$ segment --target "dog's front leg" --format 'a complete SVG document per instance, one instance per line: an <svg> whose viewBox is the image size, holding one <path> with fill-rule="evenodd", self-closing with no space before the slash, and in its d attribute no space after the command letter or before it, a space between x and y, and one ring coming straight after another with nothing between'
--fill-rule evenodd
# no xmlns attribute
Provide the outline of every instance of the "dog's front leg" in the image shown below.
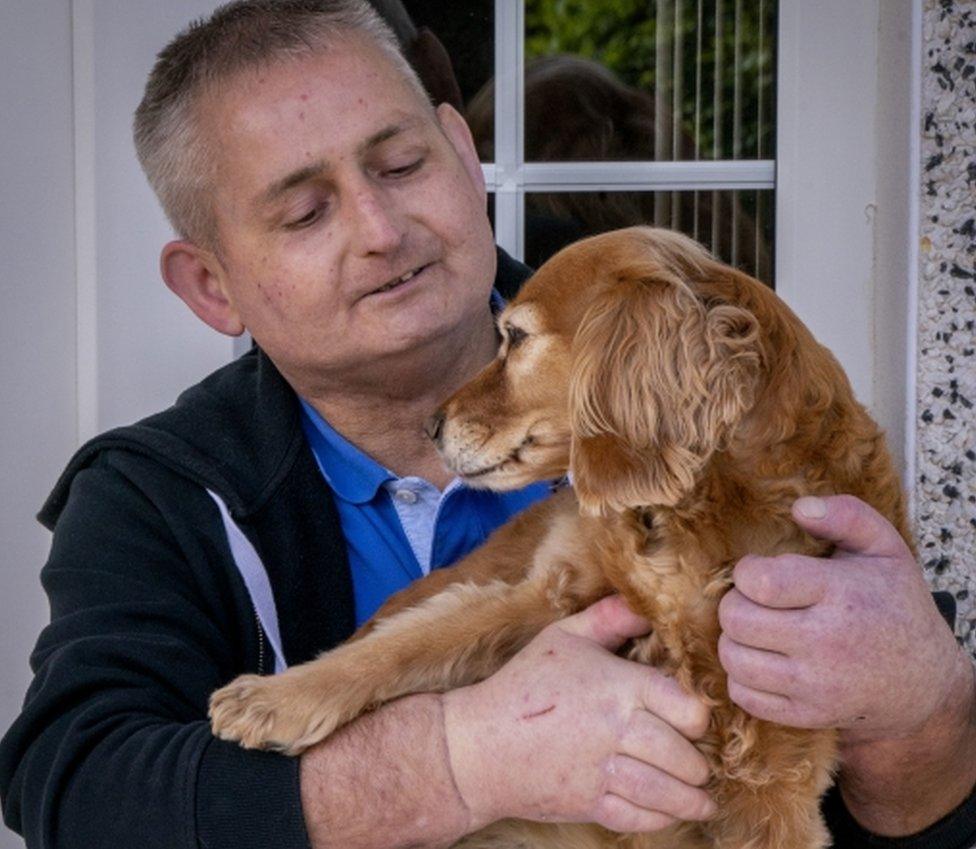
<svg viewBox="0 0 976 849"><path fill-rule="evenodd" d="M550 583L531 577L515 586L497 580L486 584L455 584L416 606L379 621L368 634L335 649L310 662L274 676L245 675L238 678L211 696L210 714L215 735L236 741L249 748L266 748L297 755L369 709L403 695L419 692L442 691L483 679L491 674L547 625L567 614L565 607L553 603Z"/></svg>

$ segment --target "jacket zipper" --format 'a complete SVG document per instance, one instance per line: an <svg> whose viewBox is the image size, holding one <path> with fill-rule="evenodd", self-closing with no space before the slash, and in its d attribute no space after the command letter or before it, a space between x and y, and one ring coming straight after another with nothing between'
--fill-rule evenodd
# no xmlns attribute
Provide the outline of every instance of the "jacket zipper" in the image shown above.
<svg viewBox="0 0 976 849"><path fill-rule="evenodd" d="M259 655L258 656L258 664L257 675L264 675L265 671L264 667L265 663L265 633L256 609L252 604L257 630Z"/></svg>

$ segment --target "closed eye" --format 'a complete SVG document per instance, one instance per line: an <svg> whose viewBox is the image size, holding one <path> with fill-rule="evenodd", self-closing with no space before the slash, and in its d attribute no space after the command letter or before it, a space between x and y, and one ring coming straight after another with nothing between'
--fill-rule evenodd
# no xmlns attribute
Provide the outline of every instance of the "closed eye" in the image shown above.
<svg viewBox="0 0 976 849"><path fill-rule="evenodd" d="M293 230L298 230L309 226L315 223L322 214L324 210L324 206L316 206L300 218L291 221L285 225L286 229Z"/></svg>
<svg viewBox="0 0 976 849"><path fill-rule="evenodd" d="M410 175L419 170L424 163L424 157L407 164L387 169L385 173L387 176L396 178Z"/></svg>

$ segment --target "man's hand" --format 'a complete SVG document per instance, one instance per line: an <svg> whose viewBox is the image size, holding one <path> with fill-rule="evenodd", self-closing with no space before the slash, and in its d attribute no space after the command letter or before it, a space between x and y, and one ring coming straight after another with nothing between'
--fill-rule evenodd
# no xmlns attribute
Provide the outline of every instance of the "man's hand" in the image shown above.
<svg viewBox="0 0 976 849"><path fill-rule="evenodd" d="M956 769L955 758L972 753L973 669L939 613L913 555L893 527L871 507L850 496L798 499L792 511L797 524L814 536L834 543L837 549L830 559L792 555L744 557L734 569L734 586L720 604L720 659L729 676L730 698L757 717L796 727L840 727L845 763L840 782L853 813L858 812L850 799L858 797L864 826L888 833L927 825L959 803L974 783L973 766ZM941 797L927 810L919 780L934 771ZM914 819L895 810L907 805ZM958 780L956 791L945 785Z"/></svg>
<svg viewBox="0 0 976 849"><path fill-rule="evenodd" d="M715 805L701 788L710 776L705 759L691 743L706 731L709 716L704 705L658 671L611 654L628 638L648 633L649 623L632 613L619 597L609 597L574 616L550 626L492 677L478 684L445 694L444 709L447 743L457 788L471 815L472 829L505 817L558 821L593 821L615 831L654 831L679 820L701 820L713 814Z"/></svg>
<svg viewBox="0 0 976 849"><path fill-rule="evenodd" d="M918 729L946 699L959 656L958 646L937 609L912 554L894 528L866 504L846 495L826 499L800 498L793 509L796 522L814 536L834 542L837 550L830 559L787 554L772 557L746 556L736 566L733 575L735 585L720 603L720 660L728 673L731 699L757 717L799 727L840 727L849 741L902 736Z"/></svg>

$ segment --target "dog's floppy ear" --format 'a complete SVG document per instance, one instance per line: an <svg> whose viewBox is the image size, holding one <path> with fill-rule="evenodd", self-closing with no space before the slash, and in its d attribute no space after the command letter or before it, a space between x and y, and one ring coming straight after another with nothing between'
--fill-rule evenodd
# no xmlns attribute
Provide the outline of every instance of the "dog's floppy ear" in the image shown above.
<svg viewBox="0 0 976 849"><path fill-rule="evenodd" d="M760 362L757 321L750 311L727 303L703 303L681 278L649 262L624 269L596 295L576 332L570 394L572 435L571 464L574 486L583 510L594 515L641 506L672 506L692 490L699 472L714 450L721 448L732 427L752 404Z"/></svg>

